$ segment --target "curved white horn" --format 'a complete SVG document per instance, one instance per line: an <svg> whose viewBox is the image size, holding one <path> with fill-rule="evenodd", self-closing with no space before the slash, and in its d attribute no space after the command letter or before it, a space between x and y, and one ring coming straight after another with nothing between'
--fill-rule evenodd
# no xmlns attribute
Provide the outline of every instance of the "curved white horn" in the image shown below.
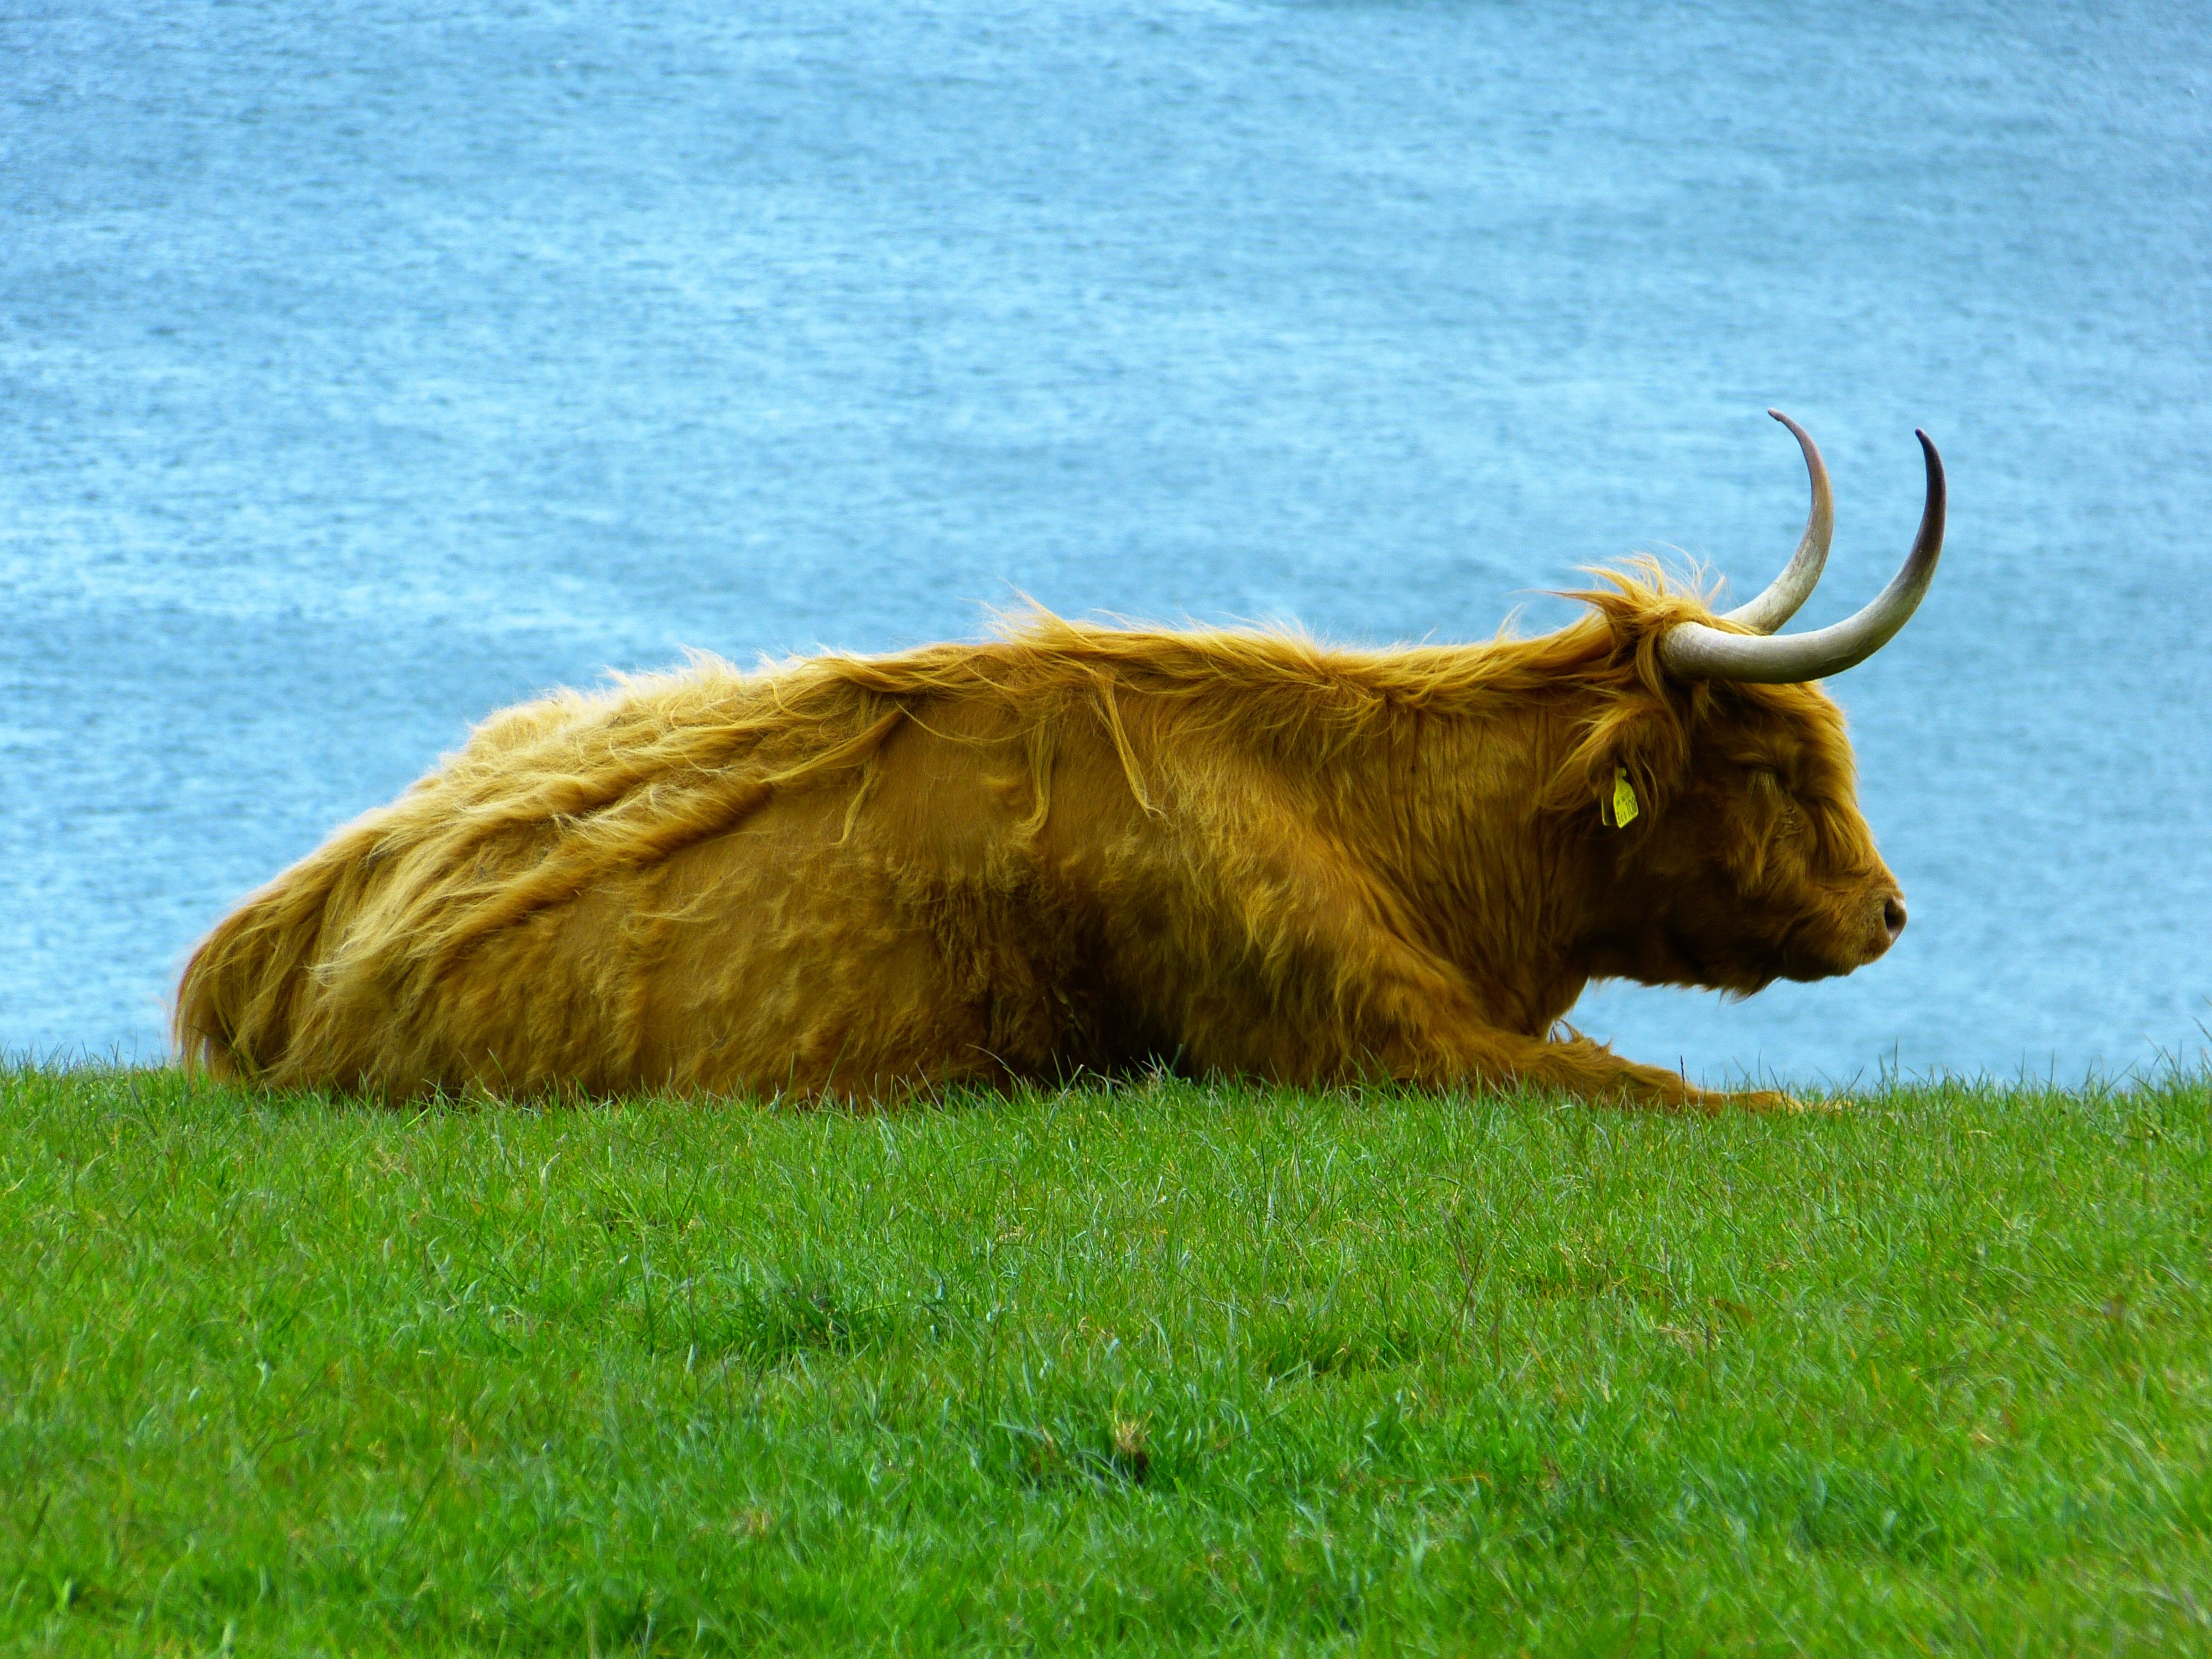
<svg viewBox="0 0 2212 1659"><path fill-rule="evenodd" d="M1766 588L1750 601L1726 613L1724 619L1768 635L1788 622L1817 586L1828 554L1833 524L1833 504L1826 468L1814 441L1795 421L1778 410L1768 410L1771 417L1784 424L1801 446L1809 477L1811 501L1808 517L1798 546L1786 567Z"/></svg>
<svg viewBox="0 0 2212 1659"><path fill-rule="evenodd" d="M1926 501L1918 532L1905 563L1881 595L1855 615L1825 629L1797 635L1767 637L1735 634L1696 623L1682 623L1668 631L1660 641L1661 659L1671 672L1685 678L1777 684L1808 681L1839 673L1865 659L1889 641L1912 615L1930 583L1941 554L1946 510L1946 483L1940 455L1924 432L1915 432L1925 454Z"/></svg>

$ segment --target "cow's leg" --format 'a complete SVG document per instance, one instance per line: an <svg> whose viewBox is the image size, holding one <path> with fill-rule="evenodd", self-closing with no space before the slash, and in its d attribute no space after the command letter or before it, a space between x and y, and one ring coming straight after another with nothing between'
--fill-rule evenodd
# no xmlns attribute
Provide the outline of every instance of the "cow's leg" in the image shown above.
<svg viewBox="0 0 2212 1659"><path fill-rule="evenodd" d="M1316 1082L1378 1076L1435 1086L1533 1087L1628 1105L1710 1110L1729 1105L1763 1109L1791 1105L1786 1097L1768 1093L1725 1094L1698 1089L1674 1073L1636 1063L1584 1038L1553 1039L1510 1029L1478 996L1478 988L1461 969L1393 926L1386 906L1321 859L1301 860L1293 875L1286 867L1296 854L1279 850L1267 888L1270 924L1255 942L1252 930L1227 935L1213 962L1187 983L1171 1023L1186 1038L1185 1059L1200 1066ZM1269 965L1260 984L1237 970L1256 957ZM1541 1006L1531 992L1497 998L1509 1006Z"/></svg>
<svg viewBox="0 0 2212 1659"><path fill-rule="evenodd" d="M1497 1030L1460 1026L1426 1032L1408 1063L1393 1072L1407 1080L1431 1083L1474 1082L1493 1087L1529 1086L1620 1105L1712 1111L1730 1106L1757 1110L1795 1108L1797 1103L1786 1096L1769 1091L1723 1092L1698 1089L1676 1073L1634 1062L1585 1037L1539 1039Z"/></svg>
<svg viewBox="0 0 2212 1659"><path fill-rule="evenodd" d="M1534 1037L1489 1024L1447 963L1418 960L1421 953L1407 949L1414 959L1390 970L1374 962L1361 998L1365 1008L1347 1055L1348 1069L1358 1070L1363 1054L1370 1068L1400 1080L1436 1085L1474 1084L1496 1088L1534 1087L1622 1105L1711 1111L1731 1106L1752 1109L1790 1109L1796 1103L1785 1096L1766 1091L1726 1093L1697 1088L1676 1073L1634 1062L1585 1037Z"/></svg>

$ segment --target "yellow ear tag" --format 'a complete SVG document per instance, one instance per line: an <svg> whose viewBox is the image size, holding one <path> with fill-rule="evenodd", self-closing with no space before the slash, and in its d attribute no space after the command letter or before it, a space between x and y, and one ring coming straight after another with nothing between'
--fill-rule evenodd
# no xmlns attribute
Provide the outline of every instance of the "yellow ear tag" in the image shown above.
<svg viewBox="0 0 2212 1659"><path fill-rule="evenodd" d="M1639 815L1640 808L1625 768L1617 767L1611 804L1613 818L1616 827L1626 827Z"/></svg>

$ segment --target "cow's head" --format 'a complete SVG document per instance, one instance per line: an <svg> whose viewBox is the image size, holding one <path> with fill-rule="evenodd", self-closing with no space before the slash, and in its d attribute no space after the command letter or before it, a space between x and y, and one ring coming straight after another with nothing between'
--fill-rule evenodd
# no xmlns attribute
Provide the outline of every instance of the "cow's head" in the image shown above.
<svg viewBox="0 0 2212 1659"><path fill-rule="evenodd" d="M1808 634L1773 635L1811 592L1826 558L1833 513L1824 465L1809 436L1779 414L1802 447L1812 480L1813 511L1796 556L1778 579L1750 603L1717 618L1690 600L1624 580L1616 593L1589 595L1611 623L1622 673L1611 695L1601 699L1563 777L1597 860L1590 963L1595 974L1751 993L1778 977L1810 979L1848 972L1884 954L1905 925L1905 900L1856 805L1852 758L1840 710L1814 682L1863 661L1901 628L1924 593L1941 554L1946 492L1940 458L1922 433L1928 489L1920 532L1905 566L1880 598L1848 620Z"/></svg>

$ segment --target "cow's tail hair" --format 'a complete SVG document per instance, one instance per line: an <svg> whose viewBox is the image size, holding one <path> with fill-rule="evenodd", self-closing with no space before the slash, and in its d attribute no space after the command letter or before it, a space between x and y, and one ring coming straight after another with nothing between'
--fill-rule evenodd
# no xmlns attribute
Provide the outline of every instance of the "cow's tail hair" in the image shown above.
<svg viewBox="0 0 2212 1659"><path fill-rule="evenodd" d="M198 945L180 978L173 1025L173 1037L186 1071L222 1079L266 1084L284 1082L314 990L314 966L325 953L330 926L349 908L339 889L361 879L354 860L329 856L327 848L247 898Z"/></svg>

